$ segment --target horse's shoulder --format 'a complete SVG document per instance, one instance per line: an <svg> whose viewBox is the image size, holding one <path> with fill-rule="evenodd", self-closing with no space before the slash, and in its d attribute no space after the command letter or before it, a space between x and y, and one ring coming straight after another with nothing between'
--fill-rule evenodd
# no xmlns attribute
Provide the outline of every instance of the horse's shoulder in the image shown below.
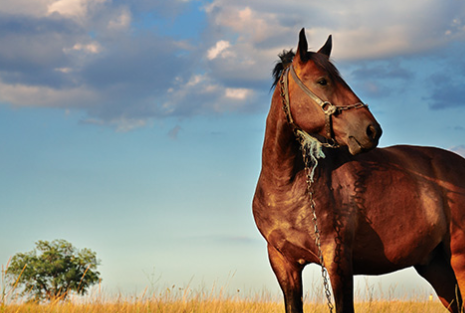
<svg viewBox="0 0 465 313"><path fill-rule="evenodd" d="M454 172L456 177L465 175L465 159L460 155L449 150L436 147L426 146L404 145L397 145L381 148L377 148L357 158L362 167L375 167L372 164L397 171L398 170L405 171L405 173L420 173L430 177L443 176L450 172Z"/></svg>

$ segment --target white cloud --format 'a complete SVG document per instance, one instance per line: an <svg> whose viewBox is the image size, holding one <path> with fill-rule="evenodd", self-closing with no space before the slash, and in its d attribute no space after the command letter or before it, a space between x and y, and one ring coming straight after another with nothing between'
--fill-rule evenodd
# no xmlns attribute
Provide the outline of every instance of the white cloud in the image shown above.
<svg viewBox="0 0 465 313"><path fill-rule="evenodd" d="M276 0L271 0L266 2L238 0L233 2L225 0L216 0L205 8L214 27L223 27L236 35L238 44L246 40L255 47L272 40L275 48L286 47L291 43L294 48L297 43L297 33L301 27L306 27L311 47L317 49L326 39L329 34L333 34L335 42L334 57L342 59L382 58L388 56L418 52L435 48L454 38L465 39L465 29L460 21L465 18L465 4L460 2L446 3L439 0L413 1L408 2L397 0L382 3L364 0L346 2L334 1L325 1L323 6L318 2L294 2L284 4ZM446 32L450 35L443 37Z"/></svg>
<svg viewBox="0 0 465 313"><path fill-rule="evenodd" d="M119 132L128 132L134 129L140 128L144 127L148 125L148 120L145 118L141 118L139 119L135 118L119 117L119 118L111 120L110 123L116 125L116 130Z"/></svg>
<svg viewBox="0 0 465 313"><path fill-rule="evenodd" d="M211 19L215 26L225 27L239 36L237 40L239 42L245 42L260 43L264 42L270 38L285 34L289 30L289 26L281 25L278 18L280 12L275 12L271 13L266 11L255 10L249 6L236 5L232 3L219 3L218 0L205 9L213 15ZM216 11L211 8L216 6Z"/></svg>
<svg viewBox="0 0 465 313"><path fill-rule="evenodd" d="M48 5L47 12L49 14L58 13L61 15L79 20L86 18L88 12L88 8L93 5L106 2L108 0L58 0Z"/></svg>
<svg viewBox="0 0 465 313"><path fill-rule="evenodd" d="M109 21L108 26L109 30L122 30L128 28L130 25L132 19L130 11L126 9L123 9L121 13L113 19Z"/></svg>
<svg viewBox="0 0 465 313"><path fill-rule="evenodd" d="M73 50L78 51L82 51L93 54L97 54L97 53L101 52L101 45L97 42L93 42L86 44L76 43L71 49L67 48L64 48L63 51L65 52L69 52Z"/></svg>
<svg viewBox="0 0 465 313"><path fill-rule="evenodd" d="M225 91L225 97L227 98L239 100L244 100L250 96L253 92L252 90L244 88L226 88Z"/></svg>
<svg viewBox="0 0 465 313"><path fill-rule="evenodd" d="M56 12L62 15L69 16L83 17L85 15L86 11L85 2L84 4L82 0L60 0L53 3L48 6L48 13L51 14L55 12Z"/></svg>
<svg viewBox="0 0 465 313"><path fill-rule="evenodd" d="M20 84L6 84L0 81L0 102L11 103L17 106L36 106L59 107L77 107L82 106L82 103L95 102L99 97L96 93L84 87L76 87L63 89L59 89L43 86L35 86Z"/></svg>
<svg viewBox="0 0 465 313"><path fill-rule="evenodd" d="M47 7L52 4L56 0L33 0L35 1L27 0L17 0L13 1L9 0L0 0L0 12L14 15L18 14L32 16L44 16L48 14Z"/></svg>
<svg viewBox="0 0 465 313"><path fill-rule="evenodd" d="M207 74L195 75L186 80L177 76L175 87L169 89L170 98L163 105L163 109L166 114L178 114L182 113L191 115L194 114L217 113L229 112L242 110L249 105L248 101L254 98L255 94L253 90L248 88L231 88L218 83Z"/></svg>
<svg viewBox="0 0 465 313"><path fill-rule="evenodd" d="M180 116L242 110L253 110L261 105L254 102L259 97L265 100L271 81L270 73L282 49L296 48L301 27L306 28L310 49L315 51L323 44L329 34L334 34L333 60L380 59L438 50L453 41L461 42L465 41L465 3L457 1L444 3L440 0L414 0L402 3L398 0L382 3L365 0L346 2L331 0L323 2L237 0L214 0L204 7L206 18L204 32L194 38L184 29L193 23L175 15L184 9L182 1L149 3L149 1L126 3L104 0L0 0L0 23L2 27L0 55L0 100L15 105L79 107L88 112L90 119L103 120L112 125L121 124L121 129L130 129L142 125L141 121L154 116L176 115ZM168 32L147 20L155 12L176 23L167 23ZM382 85L367 83L366 89L384 98ZM199 1L188 4L200 6ZM177 32L175 39L169 36Z"/></svg>
<svg viewBox="0 0 465 313"><path fill-rule="evenodd" d="M207 53L207 58L210 60L212 60L218 57L219 56L224 56L222 57L228 56L224 53L231 45L228 41L222 40L221 40L217 42L214 47L210 48Z"/></svg>
<svg viewBox="0 0 465 313"><path fill-rule="evenodd" d="M186 85L188 87L196 86L204 80L204 76L202 75L193 75L189 80ZM180 79L178 76L177 81L180 81Z"/></svg>

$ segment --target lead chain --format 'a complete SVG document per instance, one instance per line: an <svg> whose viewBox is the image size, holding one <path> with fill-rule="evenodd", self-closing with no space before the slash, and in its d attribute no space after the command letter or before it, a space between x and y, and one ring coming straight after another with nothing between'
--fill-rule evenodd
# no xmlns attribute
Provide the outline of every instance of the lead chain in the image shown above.
<svg viewBox="0 0 465 313"><path fill-rule="evenodd" d="M314 193L313 186L313 176L312 171L314 166L312 162L311 158L308 154L306 145L302 144L301 149L303 158L305 165L306 176L307 190L310 200L310 204L312 212L313 217L312 218L314 224L315 242L316 246L318 250L318 257L321 265L323 282L324 290L327 301L329 312L333 313L334 306L331 299L331 294L327 270L325 266L323 255L321 248L321 244L320 231L318 227L318 223L315 206L315 202L313 197Z"/></svg>

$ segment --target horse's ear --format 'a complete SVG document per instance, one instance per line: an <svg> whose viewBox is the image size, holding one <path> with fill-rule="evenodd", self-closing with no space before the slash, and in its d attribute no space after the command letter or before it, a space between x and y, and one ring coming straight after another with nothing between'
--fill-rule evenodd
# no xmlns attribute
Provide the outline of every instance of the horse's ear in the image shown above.
<svg viewBox="0 0 465 313"><path fill-rule="evenodd" d="M332 47L332 35L329 35L329 36L326 42L322 48L317 52L327 56L329 58L331 53Z"/></svg>
<svg viewBox="0 0 465 313"><path fill-rule="evenodd" d="M305 28L302 28L299 34L299 41L297 50L296 55L298 55L303 63L307 61L307 57L308 45L305 33Z"/></svg>

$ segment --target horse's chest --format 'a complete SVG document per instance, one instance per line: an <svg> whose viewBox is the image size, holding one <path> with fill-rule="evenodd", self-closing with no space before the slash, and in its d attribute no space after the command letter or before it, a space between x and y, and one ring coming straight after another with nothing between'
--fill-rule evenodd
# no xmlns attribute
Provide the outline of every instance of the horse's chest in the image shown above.
<svg viewBox="0 0 465 313"><path fill-rule="evenodd" d="M292 195L269 192L256 206L254 210L256 217L257 226L266 233L267 230L280 229L304 229L308 230L308 223L311 219L312 212L310 206L307 195L301 193L297 193Z"/></svg>

